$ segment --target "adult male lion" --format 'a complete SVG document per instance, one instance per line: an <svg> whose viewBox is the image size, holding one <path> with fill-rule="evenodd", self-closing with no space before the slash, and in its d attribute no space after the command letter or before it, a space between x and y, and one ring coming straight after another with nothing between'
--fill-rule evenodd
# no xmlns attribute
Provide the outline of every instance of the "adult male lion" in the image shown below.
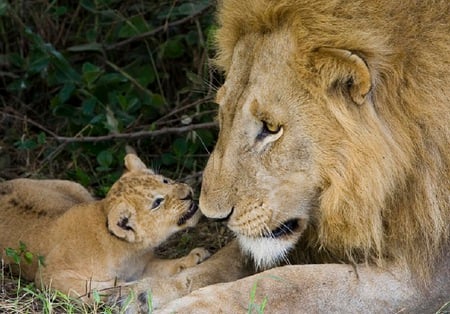
<svg viewBox="0 0 450 314"><path fill-rule="evenodd" d="M261 268L269 268L287 260L303 265L281 266L232 282L209 286L166 305L164 309L177 312L243 312L251 302L258 304L267 296L266 311L270 313L386 312L435 310L450 299L450 255L449 251L450 197L450 6L449 0L425 1L362 0L358 1L300 0L222 0L219 5L218 55L217 64L227 74L225 83L218 93L220 132L217 144L205 170L200 205L205 216L227 219L228 225L236 234L242 250ZM193 270L190 283L214 281L210 266L215 257ZM235 272L237 255L224 254L214 273ZM256 283L256 298L252 300L249 293Z"/></svg>

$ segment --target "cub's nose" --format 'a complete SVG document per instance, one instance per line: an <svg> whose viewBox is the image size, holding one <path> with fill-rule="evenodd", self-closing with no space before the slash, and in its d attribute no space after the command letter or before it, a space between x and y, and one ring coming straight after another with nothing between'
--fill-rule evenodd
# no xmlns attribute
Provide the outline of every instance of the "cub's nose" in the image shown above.
<svg viewBox="0 0 450 314"><path fill-rule="evenodd" d="M181 200L192 200L193 198L193 191L191 187L185 184L181 184L179 188L178 189L178 198Z"/></svg>

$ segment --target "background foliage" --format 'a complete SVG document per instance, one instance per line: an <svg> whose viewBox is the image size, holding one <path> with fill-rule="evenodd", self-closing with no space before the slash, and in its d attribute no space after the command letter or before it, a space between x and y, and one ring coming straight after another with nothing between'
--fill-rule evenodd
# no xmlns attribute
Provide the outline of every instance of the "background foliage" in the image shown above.
<svg viewBox="0 0 450 314"><path fill-rule="evenodd" d="M214 31L213 2L206 0L175 0L155 1L133 0L83 0L79 1L35 0L0 1L0 179L10 179L16 177L46 177L71 179L93 188L97 195L104 195L113 181L121 174L126 145L132 146L144 161L169 177L196 184L214 143L216 129L214 121L215 105L211 103L217 78L208 65L211 52L210 38Z"/></svg>

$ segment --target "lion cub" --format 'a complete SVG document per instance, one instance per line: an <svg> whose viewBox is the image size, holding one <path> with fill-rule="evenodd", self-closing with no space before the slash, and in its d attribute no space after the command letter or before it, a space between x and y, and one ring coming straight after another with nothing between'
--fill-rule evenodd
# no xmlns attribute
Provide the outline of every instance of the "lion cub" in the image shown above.
<svg viewBox="0 0 450 314"><path fill-rule="evenodd" d="M38 267L37 258L33 258L32 264L21 262L21 274L26 279L35 281L37 285L42 285L88 300L92 289L107 293L109 288L147 277L169 276L201 262L209 256L208 250L200 248L193 249L187 256L178 259L168 260L157 259L153 254L153 249L177 231L195 225L201 215L192 198L192 190L188 185L174 182L149 170L137 156L129 154L125 157L126 171L112 187L104 200L94 200L84 188L74 182L59 180L41 180L17 179L0 183L0 247L3 259L8 263L13 263L5 254L5 247L16 248L21 240L26 246L27 250L43 256L45 266Z"/></svg>

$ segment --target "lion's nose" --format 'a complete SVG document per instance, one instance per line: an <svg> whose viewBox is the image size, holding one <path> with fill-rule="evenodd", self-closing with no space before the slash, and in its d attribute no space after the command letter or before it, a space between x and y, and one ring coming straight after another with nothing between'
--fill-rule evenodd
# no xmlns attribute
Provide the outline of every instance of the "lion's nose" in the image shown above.
<svg viewBox="0 0 450 314"><path fill-rule="evenodd" d="M225 222L229 220L232 215L234 211L234 205L229 212L229 214L227 216L223 217L219 217L214 220L221 222Z"/></svg>
<svg viewBox="0 0 450 314"><path fill-rule="evenodd" d="M228 220L234 212L234 206L227 207L226 203L228 202L223 202L215 200L212 202L206 197L204 193L201 193L199 201L199 206L201 211L206 217L223 221Z"/></svg>

